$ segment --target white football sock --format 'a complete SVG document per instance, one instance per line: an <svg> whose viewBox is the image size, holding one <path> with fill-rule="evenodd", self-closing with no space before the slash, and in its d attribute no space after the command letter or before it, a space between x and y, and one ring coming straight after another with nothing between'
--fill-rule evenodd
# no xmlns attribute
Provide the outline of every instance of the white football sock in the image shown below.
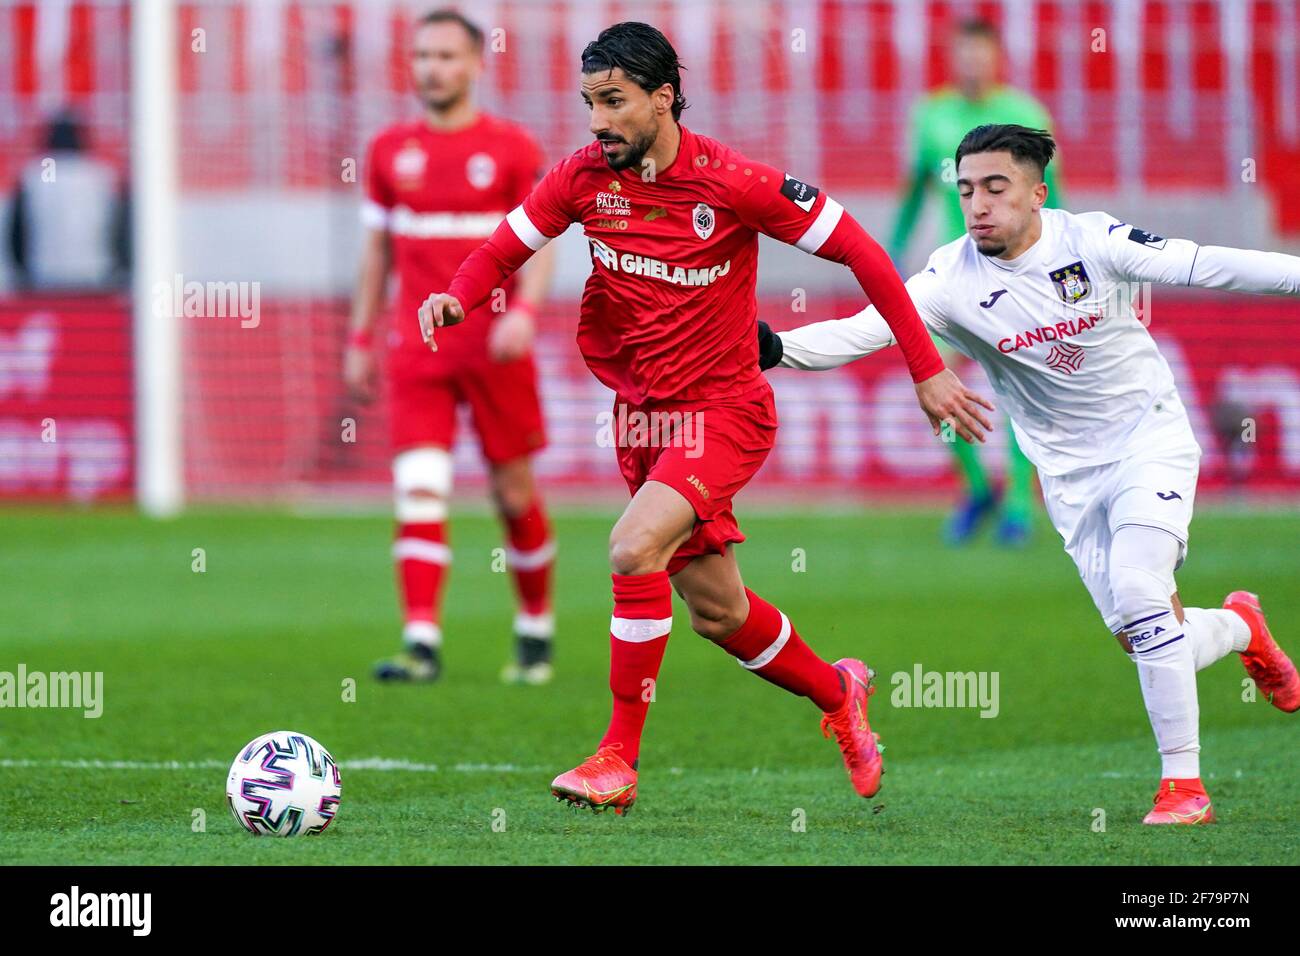
<svg viewBox="0 0 1300 956"><path fill-rule="evenodd" d="M403 641L408 645L417 644L432 648L439 648L442 643L442 633L438 624L426 621L410 621L405 624L403 630Z"/></svg>
<svg viewBox="0 0 1300 956"><path fill-rule="evenodd" d="M1231 610L1218 609L1184 608L1184 629L1193 646L1196 670L1201 670L1231 653L1244 651L1249 644L1250 634L1249 627L1241 616Z"/></svg>
<svg viewBox="0 0 1300 956"><path fill-rule="evenodd" d="M1179 630L1171 608L1168 619L1171 625L1162 643L1145 650L1135 650L1134 654L1144 700L1162 759L1162 778L1199 778L1199 710L1197 694L1195 657L1192 642Z"/></svg>
<svg viewBox="0 0 1300 956"><path fill-rule="evenodd" d="M1131 640L1142 693L1161 757L1163 778L1199 779L1199 714L1194 647L1172 609L1173 570L1180 548L1178 540L1160 530L1135 525L1118 528L1110 546L1109 581L1124 630Z"/></svg>

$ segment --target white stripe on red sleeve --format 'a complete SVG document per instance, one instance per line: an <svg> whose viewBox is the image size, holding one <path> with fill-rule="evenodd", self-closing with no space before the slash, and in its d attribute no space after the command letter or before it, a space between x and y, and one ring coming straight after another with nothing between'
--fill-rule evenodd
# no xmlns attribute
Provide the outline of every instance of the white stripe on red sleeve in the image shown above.
<svg viewBox="0 0 1300 956"><path fill-rule="evenodd" d="M506 219L518 238L530 249L535 252L539 250L551 240L546 236L529 220L522 203L517 206L507 215Z"/></svg>
<svg viewBox="0 0 1300 956"><path fill-rule="evenodd" d="M390 211L372 199L364 199L360 207L360 218L364 227L372 229L383 229L387 227L390 215Z"/></svg>
<svg viewBox="0 0 1300 956"><path fill-rule="evenodd" d="M842 206L831 197L827 196L820 212L814 221L795 244L797 248L806 253L815 254L830 236L838 223L844 211Z"/></svg>

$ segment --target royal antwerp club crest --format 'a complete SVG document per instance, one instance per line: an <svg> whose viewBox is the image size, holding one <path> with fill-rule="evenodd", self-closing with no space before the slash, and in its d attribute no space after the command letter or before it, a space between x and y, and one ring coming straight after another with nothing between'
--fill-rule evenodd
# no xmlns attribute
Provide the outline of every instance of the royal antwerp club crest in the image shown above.
<svg viewBox="0 0 1300 956"><path fill-rule="evenodd" d="M1058 294L1064 302L1071 303L1076 302L1086 297L1091 292L1091 286L1084 265L1080 260L1064 267L1050 272L1049 275L1054 284Z"/></svg>
<svg viewBox="0 0 1300 956"><path fill-rule="evenodd" d="M692 223L695 231L700 239L707 240L714 230L716 222L714 210L705 203L698 203L694 208L692 216Z"/></svg>

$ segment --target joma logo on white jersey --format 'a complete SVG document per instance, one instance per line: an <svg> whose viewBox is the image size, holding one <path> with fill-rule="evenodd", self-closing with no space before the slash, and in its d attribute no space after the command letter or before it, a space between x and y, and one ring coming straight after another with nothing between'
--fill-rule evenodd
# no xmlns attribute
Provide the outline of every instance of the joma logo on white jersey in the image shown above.
<svg viewBox="0 0 1300 956"><path fill-rule="evenodd" d="M719 265L690 268L672 265L661 260L629 253L620 254L598 239L591 239L593 259L610 270L654 278L676 285L692 287L707 286L729 273L730 259Z"/></svg>

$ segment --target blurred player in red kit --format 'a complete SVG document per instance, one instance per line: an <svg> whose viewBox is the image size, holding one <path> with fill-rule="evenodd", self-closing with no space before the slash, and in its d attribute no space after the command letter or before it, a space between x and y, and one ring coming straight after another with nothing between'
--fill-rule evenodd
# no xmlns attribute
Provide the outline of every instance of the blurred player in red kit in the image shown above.
<svg viewBox="0 0 1300 956"><path fill-rule="evenodd" d="M392 402L393 473L397 527L393 551L404 607L404 651L378 664L375 675L384 680L434 680L442 670L439 612L444 578L451 556L445 527L452 481L452 450L458 405L467 405L490 471L492 496L508 537L507 557L518 598L515 658L502 675L507 681L539 684L550 680L553 630L551 574L555 545L532 472L531 458L546 442L532 354L535 310L549 283L552 256L535 258L518 283L505 281L473 309L474 321L444 337L442 350L432 354L423 344L414 314L429 287L446 287L458 265L526 195L544 169L540 149L522 127L477 110L472 100L473 85L484 67L482 30L457 13L437 10L415 22L411 48L412 81L425 109L421 118L384 129L371 141L366 162L363 217L366 233L343 374L351 395L363 403L374 399L380 376L371 334L385 305L388 274L395 267L399 280L394 322L388 335L385 372Z"/></svg>
<svg viewBox="0 0 1300 956"><path fill-rule="evenodd" d="M732 546L744 540L732 510L732 497L753 477L774 445L777 425L773 396L757 367L756 270L759 232L850 267L865 292L889 321L916 384L918 400L936 430L949 419L967 440L982 439L989 422L976 405L985 404L945 368L887 255L838 203L814 187L678 124L683 98L677 54L662 33L644 23L624 22L605 29L582 53L581 95L589 107L595 140L554 166L484 245L467 257L445 292L430 295L419 309L421 332L436 351L454 324L467 320L500 282L574 222L582 222L594 260L582 300L577 340L588 367L615 393L616 453L632 499L612 530L609 547L614 609L610 628L612 719L594 755L552 781L552 794L575 805L624 813L636 799L638 747L671 626L673 588L684 599L693 629L738 659L744 668L796 695L808 697L823 714L822 732L835 735L854 789L864 798L876 794L882 768L877 739L866 721L871 672L861 660L824 661L804 642L786 615L743 586Z"/></svg>

